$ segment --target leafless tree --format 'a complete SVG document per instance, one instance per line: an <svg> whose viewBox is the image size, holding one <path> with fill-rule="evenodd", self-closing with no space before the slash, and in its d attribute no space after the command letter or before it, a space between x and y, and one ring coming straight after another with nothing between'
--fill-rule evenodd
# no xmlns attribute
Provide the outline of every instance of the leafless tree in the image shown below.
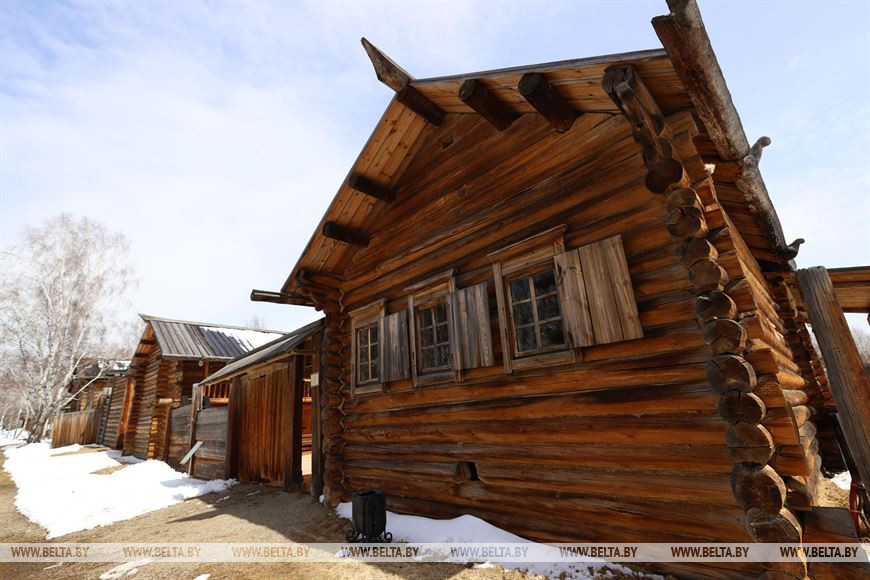
<svg viewBox="0 0 870 580"><path fill-rule="evenodd" d="M244 325L251 328L260 329L266 329L265 322L258 316L254 314Z"/></svg>
<svg viewBox="0 0 870 580"><path fill-rule="evenodd" d="M2 375L12 389L20 393L27 416L31 442L45 438L54 415L76 394L67 391L68 384L82 366L104 358L107 345L114 333L118 309L126 305L127 294L133 282L128 255L128 242L123 234L110 232L102 225L89 219L63 214L47 220L42 226L25 229L20 244L2 252L0 290L0 361L3 365Z"/></svg>
<svg viewBox="0 0 870 580"><path fill-rule="evenodd" d="M864 329L854 326L851 329L854 340L862 360L865 364L870 364L870 332Z"/></svg>

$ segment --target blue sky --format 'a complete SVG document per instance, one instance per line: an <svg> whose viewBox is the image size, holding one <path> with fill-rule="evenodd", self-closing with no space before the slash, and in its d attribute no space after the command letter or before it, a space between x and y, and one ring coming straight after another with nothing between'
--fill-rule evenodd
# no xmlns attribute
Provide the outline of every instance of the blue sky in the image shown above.
<svg viewBox="0 0 870 580"><path fill-rule="evenodd" d="M426 3L132 2L1 2L0 16L0 245L14 243L21 228L64 210L94 218L128 234L139 281L131 310L164 316L240 324L257 315L273 328L291 329L316 317L312 309L249 302L250 288L278 289L392 95L376 79L358 39L365 35L418 78L659 47L649 19L667 11L664 0L651 2ZM846 266L870 263L870 6L865 2L707 2L700 2L706 25L750 140L768 134L774 143L765 150L761 168L788 239L806 237L798 265Z"/></svg>

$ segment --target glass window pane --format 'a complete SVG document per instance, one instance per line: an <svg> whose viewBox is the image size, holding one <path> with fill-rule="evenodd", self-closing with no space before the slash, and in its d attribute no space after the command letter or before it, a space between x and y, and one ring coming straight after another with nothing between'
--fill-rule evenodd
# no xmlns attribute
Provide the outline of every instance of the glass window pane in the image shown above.
<svg viewBox="0 0 870 580"><path fill-rule="evenodd" d="M545 320L560 317L560 307L558 297L559 296L554 294L538 300L537 303L539 320Z"/></svg>
<svg viewBox="0 0 870 580"><path fill-rule="evenodd" d="M379 335L378 328L377 326L373 326L369 328L370 340L370 342L375 343L379 342Z"/></svg>
<svg viewBox="0 0 870 580"><path fill-rule="evenodd" d="M379 358L379 346L376 342L370 345L369 353L371 361L376 362Z"/></svg>
<svg viewBox="0 0 870 580"><path fill-rule="evenodd" d="M546 323L541 325L541 332L542 346L545 347L560 345L565 345L565 339L561 321L556 321L554 322Z"/></svg>
<svg viewBox="0 0 870 580"><path fill-rule="evenodd" d="M421 331L421 343L424 347L428 346L432 346L433 342L434 332L433 328L429 328Z"/></svg>
<svg viewBox="0 0 870 580"><path fill-rule="evenodd" d="M360 364L367 364L369 359L369 352L367 344L363 344L358 347L359 359Z"/></svg>
<svg viewBox="0 0 870 580"><path fill-rule="evenodd" d="M521 326L533 323L532 304L527 302L527 303L516 304L513 306L514 324L518 326Z"/></svg>
<svg viewBox="0 0 870 580"><path fill-rule="evenodd" d="M447 321L447 313L446 304L438 304L433 308L434 310L435 318L436 322L442 323Z"/></svg>
<svg viewBox="0 0 870 580"><path fill-rule="evenodd" d="M554 272L552 269L547 271L541 272L534 275L535 290L538 295L554 292L556 292L556 284Z"/></svg>
<svg viewBox="0 0 870 580"><path fill-rule="evenodd" d="M517 329L516 333L518 350L519 352L523 352L537 349L536 339L533 326L524 328Z"/></svg>
<svg viewBox="0 0 870 580"><path fill-rule="evenodd" d="M432 325L431 313L429 309L425 309L420 311L420 327L424 329L426 328L430 328Z"/></svg>
<svg viewBox="0 0 870 580"><path fill-rule="evenodd" d="M512 281L510 284L510 290L513 303L514 302L528 300L530 297L529 278L522 278Z"/></svg>
<svg viewBox="0 0 870 580"><path fill-rule="evenodd" d="M421 355L421 368L424 370L433 368L435 365L435 354L434 349L423 349Z"/></svg>
<svg viewBox="0 0 870 580"><path fill-rule="evenodd" d="M373 357L372 356L373 360L371 367L371 374L370 378L375 379L379 377L379 366L374 356Z"/></svg>
<svg viewBox="0 0 870 580"><path fill-rule="evenodd" d="M436 327L436 335L437 343L443 343L448 342L448 327L445 323L444 325L440 325Z"/></svg>
<svg viewBox="0 0 870 580"><path fill-rule="evenodd" d="M449 347L446 345L437 347L437 366L442 367L446 367L450 365Z"/></svg>

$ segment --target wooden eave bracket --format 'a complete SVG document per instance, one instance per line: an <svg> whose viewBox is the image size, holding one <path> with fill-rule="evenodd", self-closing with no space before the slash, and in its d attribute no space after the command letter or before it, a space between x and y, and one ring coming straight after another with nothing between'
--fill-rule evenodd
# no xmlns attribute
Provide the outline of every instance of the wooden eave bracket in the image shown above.
<svg viewBox="0 0 870 580"><path fill-rule="evenodd" d="M348 179L348 186L357 191L374 198L389 203L394 201L396 195L395 191L364 176L358 173L352 173Z"/></svg>
<svg viewBox="0 0 870 580"><path fill-rule="evenodd" d="M411 85L415 77L412 76L365 38L363 37L361 42L374 67L377 79L397 93L395 99L434 125L440 125L444 119L446 113Z"/></svg>
<svg viewBox="0 0 870 580"><path fill-rule="evenodd" d="M488 90L480 79L467 79L462 84L458 92L458 99L484 118L499 131L505 131L518 118L517 114L496 97L494 93Z"/></svg>
<svg viewBox="0 0 870 580"><path fill-rule="evenodd" d="M328 221L323 224L322 233L324 237L352 245L363 247L367 247L370 242L370 236L364 232L342 225L332 221Z"/></svg>
<svg viewBox="0 0 870 580"><path fill-rule="evenodd" d="M575 111L565 98L561 96L551 82L541 73L527 73L521 77L517 89L519 93L557 132L562 133L569 130L580 113Z"/></svg>
<svg viewBox="0 0 870 580"><path fill-rule="evenodd" d="M314 301L309 298L288 293L262 290L255 289L251 291L250 297L251 301L258 302L268 302L280 304L286 304L308 306L315 306Z"/></svg>

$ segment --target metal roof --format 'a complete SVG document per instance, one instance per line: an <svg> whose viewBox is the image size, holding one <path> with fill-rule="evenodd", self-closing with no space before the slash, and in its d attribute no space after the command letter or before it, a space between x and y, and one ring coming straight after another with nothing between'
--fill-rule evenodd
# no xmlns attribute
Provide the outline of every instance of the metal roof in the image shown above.
<svg viewBox="0 0 870 580"><path fill-rule="evenodd" d="M232 361L218 371L203 380L200 384L213 384L241 371L272 359L280 355L288 353L322 328L323 324L322 318L317 321L297 329L242 356Z"/></svg>
<svg viewBox="0 0 870 580"><path fill-rule="evenodd" d="M168 358L215 360L229 360L240 356L269 342L281 337L284 333L280 331L168 319L140 314L141 318L152 326L163 357Z"/></svg>

